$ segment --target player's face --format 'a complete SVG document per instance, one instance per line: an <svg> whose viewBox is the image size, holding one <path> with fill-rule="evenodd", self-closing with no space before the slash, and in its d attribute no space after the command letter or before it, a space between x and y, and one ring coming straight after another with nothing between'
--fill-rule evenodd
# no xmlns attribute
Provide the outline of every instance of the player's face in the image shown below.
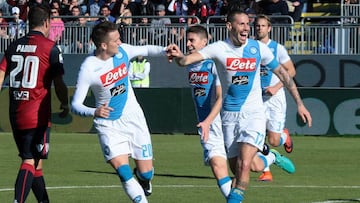
<svg viewBox="0 0 360 203"><path fill-rule="evenodd" d="M242 14L237 14L235 15L235 19L233 22L229 23L227 23L227 27L229 31L229 36L234 45L239 46L240 46L245 43L249 35L250 28L249 21L249 16L244 13Z"/></svg>
<svg viewBox="0 0 360 203"><path fill-rule="evenodd" d="M189 55L190 54L201 49L206 46L207 42L208 41L204 38L201 38L200 35L195 33L189 32L187 35L187 44L186 44Z"/></svg>
<svg viewBox="0 0 360 203"><path fill-rule="evenodd" d="M258 19L255 25L257 38L258 39L260 40L266 38L264 37L268 37L268 35L271 30L271 28L268 23L266 19L260 19L262 18Z"/></svg>
<svg viewBox="0 0 360 203"><path fill-rule="evenodd" d="M115 31L109 32L108 35L108 41L106 43L106 49L107 55L112 56L116 55L118 52L118 47L119 47L121 43L120 39L120 35L118 31L116 29Z"/></svg>

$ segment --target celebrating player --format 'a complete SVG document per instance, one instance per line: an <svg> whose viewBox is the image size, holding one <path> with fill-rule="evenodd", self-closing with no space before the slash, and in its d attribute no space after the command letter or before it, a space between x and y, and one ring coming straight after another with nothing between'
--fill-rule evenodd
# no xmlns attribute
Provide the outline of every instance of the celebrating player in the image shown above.
<svg viewBox="0 0 360 203"><path fill-rule="evenodd" d="M165 47L148 45L146 46L132 46L121 42L119 33L116 24L106 21L96 25L93 29L91 37L96 47L96 51L94 56L90 56L85 59L80 68L76 88L72 102L72 111L77 114L83 116L90 116L94 117L94 125L97 131L102 151L105 159L115 170L120 178L124 189L126 193L133 202L142 203L148 202L145 196L151 195L152 190L150 181L153 177L154 172L152 160L153 156L151 139L147 124L142 110L136 98L129 79L128 74L129 62L131 58L141 55L144 56L165 54ZM84 101L86 97L89 87L95 96L96 104L95 108L84 105ZM134 179L132 171L129 164L129 155L135 160L136 168L134 171L138 179L139 183Z"/></svg>
<svg viewBox="0 0 360 203"><path fill-rule="evenodd" d="M228 30L229 36L225 41L218 41L208 45L202 49L189 55L183 55L177 45L169 45L167 51L169 58L175 57L176 62L182 66L188 65L207 59L213 58L218 60L226 71L227 75L228 89L223 104L222 119L226 150L231 170L235 175L235 186L231 191L227 199L227 203L238 203L242 201L244 197L244 193L249 183L251 168L261 170L266 166L266 162L258 156L256 156L257 151L263 149L264 140L266 131L265 127L266 119L264 116L265 110L262 99L260 80L260 63L268 66L280 79L290 92L298 107L298 112L302 120L312 126L312 121L311 116L303 103L293 80L288 73L278 62L268 47L264 44L252 39L248 39L250 28L248 15L242 11L233 9L228 15L226 25ZM292 163L287 159L276 152L272 150L272 154L276 157L275 164L289 172L295 172Z"/></svg>
<svg viewBox="0 0 360 203"><path fill-rule="evenodd" d="M220 112L222 103L222 90L218 74L217 73L216 66L213 60L208 59L192 64L187 67L189 83L190 83L192 94L198 119L199 134L201 137L201 142L204 152L204 160L206 165L210 165L219 187L223 195L227 197L231 189L231 179L228 174L227 160L226 155L221 124ZM195 25L190 27L186 30L187 40L187 48L189 53L195 52L206 46L208 41L208 34L206 28L200 25Z"/></svg>
<svg viewBox="0 0 360 203"><path fill-rule="evenodd" d="M261 84L263 91L263 99L266 110L267 123L266 124L268 142L275 147L283 145L286 152L291 153L293 149L293 143L289 133L285 127L286 111L286 100L284 88L278 77L274 74L265 66L261 66ZM284 46L270 39L269 34L271 30L271 22L269 17L265 15L258 15L255 20L256 38L267 45L273 53L275 57L279 62L287 71L292 78L295 74L296 73L294 65ZM258 180L263 181L272 181L272 175L269 168L266 168Z"/></svg>
<svg viewBox="0 0 360 203"><path fill-rule="evenodd" d="M30 8L28 16L30 31L27 35L13 42L6 51L5 55L0 64L0 91L5 76L9 76L9 93L10 105L9 109L10 121L15 141L18 148L19 154L22 160L15 184L15 198L14 202L19 203L25 202L31 188L32 189L38 202L49 203L48 195L45 186L45 181L43 177L42 163L42 159L47 159L49 147L49 139L51 111L51 86L53 81L56 94L61 103L62 112L59 117L64 117L69 113L68 102L68 93L67 88L62 78L64 72L61 52L57 47L55 43L47 38L50 30L50 8L39 5Z"/></svg>

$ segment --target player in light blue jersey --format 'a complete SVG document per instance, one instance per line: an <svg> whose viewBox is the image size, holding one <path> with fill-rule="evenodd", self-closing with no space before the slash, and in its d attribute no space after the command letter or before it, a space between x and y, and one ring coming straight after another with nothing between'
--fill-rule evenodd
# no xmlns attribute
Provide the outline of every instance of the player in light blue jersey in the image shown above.
<svg viewBox="0 0 360 203"><path fill-rule="evenodd" d="M168 46L167 53L170 61L173 57L179 65L186 66L207 59L216 59L226 71L227 91L223 104L222 115L222 119L225 143L231 171L235 174L235 183L227 199L227 203L238 203L243 200L245 191L248 186L250 177L250 170L261 171L272 162L290 173L294 173L295 169L291 161L278 153L272 150L268 157L257 154L257 150L262 150L264 144L266 129L265 109L262 98L262 93L260 79L260 64L268 66L280 79L290 92L298 107L298 112L303 122L308 123L309 127L313 124L310 114L304 105L294 82L285 69L277 61L268 47L264 44L256 40L248 39L250 28L248 15L244 12L239 10L232 10L227 16L227 20L226 24L229 34L228 39L210 44L198 51L188 55L183 55L178 46L173 44Z"/></svg>
<svg viewBox="0 0 360 203"><path fill-rule="evenodd" d="M206 165L210 165L214 176L221 191L226 198L229 194L231 189L231 179L228 174L227 161L221 124L220 112L222 103L222 89L214 60L207 59L187 66L188 78L191 89L198 121L198 132L200 136L200 141L203 148L204 161ZM189 54L199 50L207 45L208 41L208 34L206 28L200 25L195 25L190 27L186 30L187 40L186 45Z"/></svg>
<svg viewBox="0 0 360 203"><path fill-rule="evenodd" d="M264 105L265 103L267 121L266 125L267 133L267 139L271 146L277 147L283 145L286 152L291 153L293 149L293 143L288 130L285 128L286 110L287 104L283 84L276 75L271 72L267 66L261 66L261 83ZM278 61L288 72L291 77L294 77L296 73L294 65L284 46L270 39L269 35L272 28L270 18L265 15L258 15L255 20L254 24L256 32L256 38L268 46ZM269 168L266 168L257 180L264 181L272 181L272 175Z"/></svg>
<svg viewBox="0 0 360 203"><path fill-rule="evenodd" d="M142 110L136 98L133 90L131 86L128 74L129 62L131 58L141 55L146 56L165 55L165 47L148 45L146 46L132 46L128 44L121 43L120 36L116 24L106 21L96 25L93 29L91 37L96 47L95 55L87 57L82 64L79 72L75 91L72 102L72 112L81 116L89 116L94 117L94 126L97 130L100 144L105 160L113 167L120 178L121 182L126 193L134 203L148 203L146 196L151 195L151 180L154 173L152 160L153 158L152 145L149 130ZM84 104L89 88L95 96L96 107L89 107ZM129 156L134 159L136 167L135 174L138 178L138 182L133 176L133 172L130 167L129 162Z"/></svg>

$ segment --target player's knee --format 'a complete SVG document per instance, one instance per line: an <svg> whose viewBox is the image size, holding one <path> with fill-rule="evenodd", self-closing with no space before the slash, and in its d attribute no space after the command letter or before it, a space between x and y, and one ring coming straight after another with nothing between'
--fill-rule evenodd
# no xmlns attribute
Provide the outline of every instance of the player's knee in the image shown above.
<svg viewBox="0 0 360 203"><path fill-rule="evenodd" d="M141 180L146 180L148 181L152 179L154 174L154 168L150 169L152 170L146 172L142 172L138 171L138 174L139 178L143 179Z"/></svg>
<svg viewBox="0 0 360 203"><path fill-rule="evenodd" d="M132 178L133 176L130 166L127 164L123 165L121 165L118 169L117 167L117 172L122 182L125 182Z"/></svg>

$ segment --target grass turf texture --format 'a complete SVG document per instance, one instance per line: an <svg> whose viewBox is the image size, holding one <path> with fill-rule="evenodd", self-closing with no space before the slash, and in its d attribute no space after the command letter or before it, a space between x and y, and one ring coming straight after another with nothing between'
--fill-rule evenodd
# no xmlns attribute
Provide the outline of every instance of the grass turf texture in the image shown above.
<svg viewBox="0 0 360 203"><path fill-rule="evenodd" d="M294 136L295 147L292 154L287 154L294 162L296 166L296 172L292 175L285 173L273 165L271 169L274 177L274 182L256 182L259 173L252 173L250 185L246 193L244 203L282 203L339 202L360 202L360 192L359 159L360 155L359 144L360 138ZM120 185L119 179L109 165L104 163L96 135L92 134L58 134L52 133L49 158L44 164L44 172L51 203L101 203L130 202ZM202 160L202 152L198 136L178 135L152 135L153 145L155 174L153 182L153 193L149 198L149 202L156 203L166 203L170 202L183 203L220 203L225 201L217 187L209 167L204 166ZM13 202L13 188L20 160L17 156L16 146L10 133L0 133L0 202ZM28 198L28 203L37 202L31 192ZM285 154L283 148L277 148L281 153Z"/></svg>

